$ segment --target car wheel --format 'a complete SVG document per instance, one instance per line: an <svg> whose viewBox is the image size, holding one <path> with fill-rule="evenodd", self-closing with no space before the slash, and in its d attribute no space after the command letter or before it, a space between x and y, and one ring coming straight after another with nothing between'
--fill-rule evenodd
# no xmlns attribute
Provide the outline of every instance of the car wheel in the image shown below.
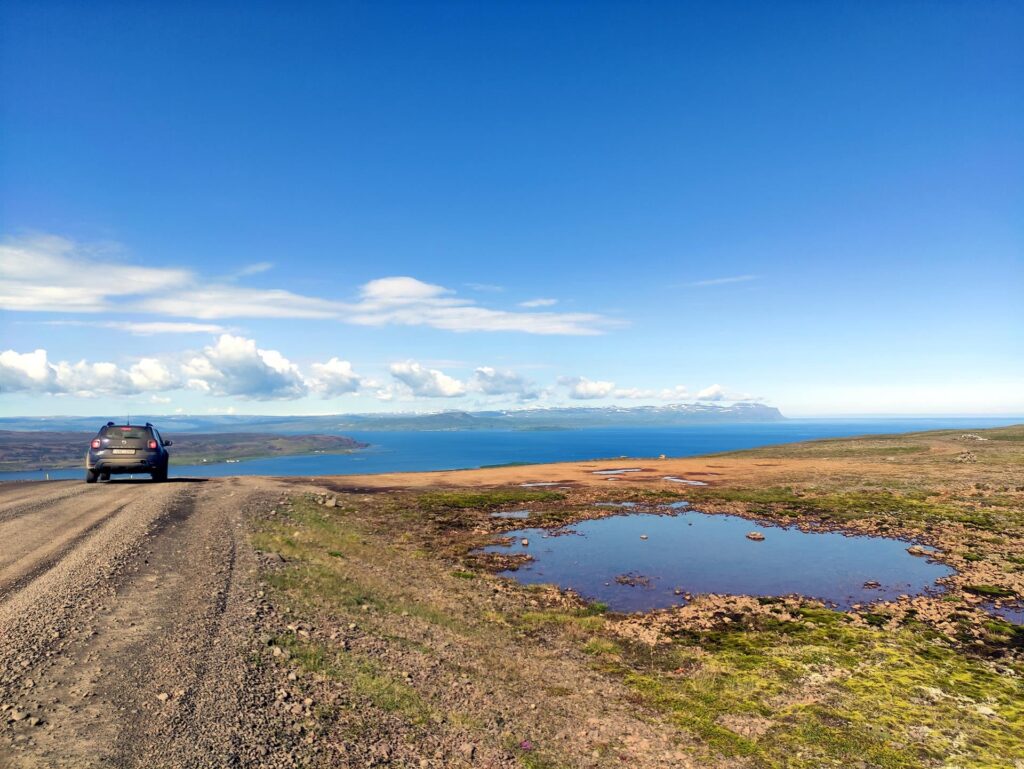
<svg viewBox="0 0 1024 769"><path fill-rule="evenodd" d="M85 479L86 483L94 483L98 480L99 474L92 470L86 470Z"/></svg>
<svg viewBox="0 0 1024 769"><path fill-rule="evenodd" d="M110 473L105 473L101 474L99 479L102 481L109 481L111 476L110 477Z"/></svg>
<svg viewBox="0 0 1024 769"><path fill-rule="evenodd" d="M154 482L163 482L167 480L168 474L167 468L165 467L152 473L151 472L151 477Z"/></svg>

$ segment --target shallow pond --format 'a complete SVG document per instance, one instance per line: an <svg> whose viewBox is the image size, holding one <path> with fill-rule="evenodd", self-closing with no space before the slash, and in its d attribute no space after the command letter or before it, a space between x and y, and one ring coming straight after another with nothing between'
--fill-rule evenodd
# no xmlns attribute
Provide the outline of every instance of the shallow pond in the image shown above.
<svg viewBox="0 0 1024 769"><path fill-rule="evenodd" d="M515 539L511 546L494 545L485 549L491 552L528 553L535 559L505 574L525 583L550 583L574 590L589 599L606 603L613 610L626 612L643 611L679 604L684 600L675 592L740 594L766 596L797 594L817 598L847 609L850 605L940 590L935 581L954 573L950 567L906 553L907 542L879 537L849 536L833 532L803 532L796 528L762 526L740 517L685 510L681 504L674 515L628 514L586 521L556 530L529 528L507 533ZM764 535L762 542L746 538L752 531ZM878 583L879 587L865 587L865 583Z"/></svg>

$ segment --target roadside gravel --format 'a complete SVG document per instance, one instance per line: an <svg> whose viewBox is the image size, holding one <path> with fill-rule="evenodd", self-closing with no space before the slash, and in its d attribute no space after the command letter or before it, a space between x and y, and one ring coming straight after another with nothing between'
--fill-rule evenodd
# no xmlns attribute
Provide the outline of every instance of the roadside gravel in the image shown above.
<svg viewBox="0 0 1024 769"><path fill-rule="evenodd" d="M226 479L159 484L118 482L87 487L79 483L10 484L0 487L0 720L0 767L153 767L290 766L296 764L295 735L273 709L274 684L261 669L248 663L256 641L256 563L245 535L244 514L272 503L275 492L272 481Z"/></svg>

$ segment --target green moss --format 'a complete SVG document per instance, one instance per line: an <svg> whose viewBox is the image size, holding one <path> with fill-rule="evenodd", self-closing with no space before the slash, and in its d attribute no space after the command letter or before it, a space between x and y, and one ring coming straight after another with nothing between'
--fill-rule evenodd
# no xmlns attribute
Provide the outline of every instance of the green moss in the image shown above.
<svg viewBox="0 0 1024 769"><path fill-rule="evenodd" d="M321 674L341 683L382 710L400 713L415 724L425 724L430 720L431 710L418 693L403 681L381 670L372 660L337 649L329 648L321 644L301 642L293 636L284 636L277 639L278 644L289 651L293 659L306 671Z"/></svg>
<svg viewBox="0 0 1024 769"><path fill-rule="evenodd" d="M1014 591L1004 587L989 585L966 585L963 589L967 592L977 595L990 598L1006 598L1016 596Z"/></svg>
<svg viewBox="0 0 1024 769"><path fill-rule="evenodd" d="M621 650L620 657L602 656L606 666L632 687L644 703L661 711L680 727L699 736L713 750L726 756L748 756L753 766L804 769L825 766L850 766L861 762L890 769L908 769L947 760L955 753L957 766L977 768L1004 765L1007 759L1024 757L1024 688L1017 677L1000 676L983 661L968 658L917 627L891 631L860 627L844 621L822 622L821 610L810 611L816 626L796 623L743 624L735 629L682 634L668 650L653 655L649 649ZM999 713L998 720L979 713L970 702L986 703ZM995 622L991 632L1006 633L1008 623ZM760 724L760 732L744 732L743 723ZM595 641L589 646L600 656L602 647Z"/></svg>
<svg viewBox="0 0 1024 769"><path fill-rule="evenodd" d="M993 529L998 521L991 512L935 500L923 492L909 490L903 494L887 490L870 491L862 490L830 493L798 492L791 489L778 487L743 489L710 486L694 489L688 497L696 504L703 500L744 503L751 512L786 516L807 515L840 524L845 521L894 517L901 524L924 524L948 521L964 523L978 528Z"/></svg>

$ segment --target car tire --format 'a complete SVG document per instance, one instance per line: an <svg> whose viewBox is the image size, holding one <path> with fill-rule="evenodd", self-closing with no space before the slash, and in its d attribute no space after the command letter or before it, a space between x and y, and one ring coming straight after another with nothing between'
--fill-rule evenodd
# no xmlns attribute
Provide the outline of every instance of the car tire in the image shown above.
<svg viewBox="0 0 1024 769"><path fill-rule="evenodd" d="M96 483L100 474L92 470L87 469L85 475L85 479L86 483Z"/></svg>
<svg viewBox="0 0 1024 769"><path fill-rule="evenodd" d="M151 472L151 477L154 482L166 482L168 475L168 470L166 466L165 466L160 469L152 473Z"/></svg>
<svg viewBox="0 0 1024 769"><path fill-rule="evenodd" d="M110 477L111 477L110 473L104 473L100 475L99 480L104 481L110 481Z"/></svg>

